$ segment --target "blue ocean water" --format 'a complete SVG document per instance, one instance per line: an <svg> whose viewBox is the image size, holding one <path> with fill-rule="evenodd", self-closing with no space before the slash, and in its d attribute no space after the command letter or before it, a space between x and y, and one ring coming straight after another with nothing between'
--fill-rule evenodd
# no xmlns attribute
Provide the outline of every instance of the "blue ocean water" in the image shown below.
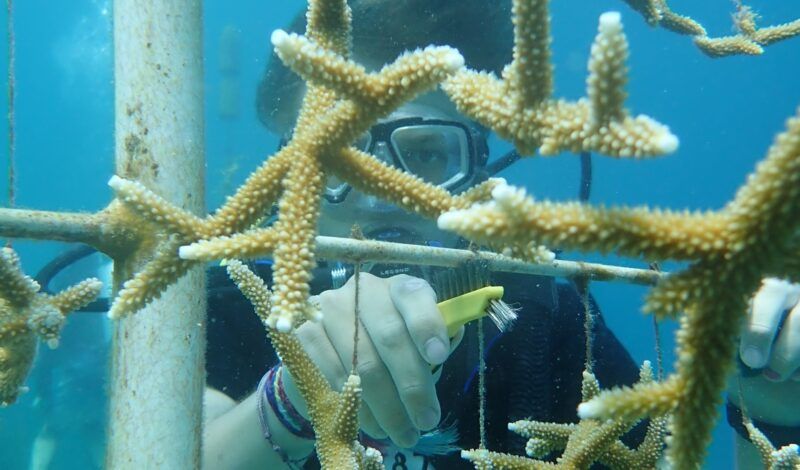
<svg viewBox="0 0 800 470"><path fill-rule="evenodd" d="M800 103L800 37L770 46L761 57L734 57L712 60L701 54L686 37L650 27L621 0L553 0L551 12L557 95L573 99L584 95L587 57L600 12L620 10L631 48L629 106L634 113L645 113L669 125L682 141L677 153L660 159L635 162L595 156L592 202L697 209L717 209L730 199ZM113 167L113 54L110 0L74 0L67 2L33 1L15 2L16 54L16 134L17 206L39 209L93 212L105 206L112 196L106 185ZM260 125L255 114L255 90L270 50L269 35L274 28L284 26L305 4L299 0L281 2L208 0L205 4L207 183L207 207L214 209L277 145L278 140ZM80 452L74 459L55 459L50 468L67 469L92 468L102 447L106 355L107 333L97 319L84 318L68 323L61 349L41 355L29 383L32 390L11 408L0 410L0 469L28 469L34 443L46 448L48 435L61 435L61 447L52 449L56 456L68 449ZM638 361L654 358L652 321L639 311L645 289L620 284L594 283L592 288L610 325ZM578 160L566 154L557 158L523 160L505 175L512 183L524 185L538 198L571 199L578 191ZM713 36L731 33L730 0L670 0L671 8L700 20ZM66 247L60 243L15 241L27 273L33 273ZM775 24L800 17L800 3L753 0L747 2L761 14L761 24ZM732 434L724 423L717 428L706 469L732 468ZM672 327L664 326L664 349L669 365L673 359ZM642 262L583 255L579 258L643 267ZM88 432L64 431L64 423L77 417ZM5 159L0 170L0 195L8 191ZM219 64L232 59L236 66L223 74ZM508 146L494 140L493 151L500 153ZM80 344L93 343L93 353L80 348ZM7 149L7 135L3 131L0 145ZM228 96L231 83L239 96ZM7 105L5 93L0 100L4 109ZM0 56L7 63L5 47ZM7 23L4 11L0 24Z"/></svg>

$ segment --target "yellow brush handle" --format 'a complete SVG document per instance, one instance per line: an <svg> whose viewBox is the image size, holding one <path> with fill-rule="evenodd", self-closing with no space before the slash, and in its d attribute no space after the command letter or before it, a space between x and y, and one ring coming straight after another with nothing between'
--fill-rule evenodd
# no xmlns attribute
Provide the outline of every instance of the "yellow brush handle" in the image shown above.
<svg viewBox="0 0 800 470"><path fill-rule="evenodd" d="M482 317L486 315L489 307L490 300L498 300L503 297L504 289L500 286L487 286L444 301L437 304L446 324L448 336L452 338L456 335L460 327L471 321Z"/></svg>

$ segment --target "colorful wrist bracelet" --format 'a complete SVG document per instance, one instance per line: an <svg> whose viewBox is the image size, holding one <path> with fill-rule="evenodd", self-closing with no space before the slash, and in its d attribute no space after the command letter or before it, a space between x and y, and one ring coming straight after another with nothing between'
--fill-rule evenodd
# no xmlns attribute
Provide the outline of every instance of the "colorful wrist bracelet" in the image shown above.
<svg viewBox="0 0 800 470"><path fill-rule="evenodd" d="M301 469L307 457L295 460L291 460L284 450L274 442L269 426L265 399L268 400L269 389L272 382L272 378L270 372L274 374L273 370L281 365L279 364L265 374L262 378L257 388L257 410L262 433L265 439L269 444L273 451L276 452L287 466L292 469ZM280 415L275 414L280 420Z"/></svg>
<svg viewBox="0 0 800 470"><path fill-rule="evenodd" d="M311 423L296 409L287 395L285 390L283 378L283 369L281 366L276 372L275 390L277 391L278 404L281 406L281 410L286 412L286 416L300 431L299 437L303 437L309 439L314 439L315 435Z"/></svg>
<svg viewBox="0 0 800 470"><path fill-rule="evenodd" d="M286 395L283 385L282 376L282 367L280 362L266 373L267 380L264 392L272 410L283 426L290 432L296 436L301 438L313 440L315 437L311 423L298 412Z"/></svg>

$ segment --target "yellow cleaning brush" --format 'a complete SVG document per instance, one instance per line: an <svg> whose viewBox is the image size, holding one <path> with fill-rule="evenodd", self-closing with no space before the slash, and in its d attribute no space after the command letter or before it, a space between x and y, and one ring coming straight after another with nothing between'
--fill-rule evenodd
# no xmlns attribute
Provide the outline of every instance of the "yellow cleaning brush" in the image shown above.
<svg viewBox="0 0 800 470"><path fill-rule="evenodd" d="M489 286L489 273L487 263L480 261L468 263L461 267L439 272L435 275L432 283L438 297L446 299L438 303L438 307L445 321L448 333L451 338L455 336L460 327L471 321L487 316L493 321L500 331L505 331L509 329L517 317L516 311L501 299L504 292L503 286Z"/></svg>

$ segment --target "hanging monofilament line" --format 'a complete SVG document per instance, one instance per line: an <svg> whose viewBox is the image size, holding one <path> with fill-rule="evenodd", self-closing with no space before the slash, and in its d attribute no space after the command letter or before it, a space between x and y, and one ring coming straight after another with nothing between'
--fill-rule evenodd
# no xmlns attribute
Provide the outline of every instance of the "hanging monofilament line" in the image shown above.
<svg viewBox="0 0 800 470"><path fill-rule="evenodd" d="M353 274L355 282L354 305L354 329L352 363L351 373L355 375L356 371L358 358L357 354L359 337L360 313L360 279L362 264L359 259L354 265L355 272ZM365 238L359 224L354 224L351 228L351 238L362 240Z"/></svg>
<svg viewBox="0 0 800 470"><path fill-rule="evenodd" d="M659 381L663 379L664 375L663 362L663 355L661 345L660 325L657 316L652 314L655 339L655 345L657 365L657 378ZM661 272L660 265L655 262L649 265L650 269L657 272Z"/></svg>
<svg viewBox="0 0 800 470"><path fill-rule="evenodd" d="M486 449L486 434L485 417L486 395L485 372L485 341L483 322L483 318L479 318L477 322L479 355L479 432L480 438L479 449Z"/></svg>
<svg viewBox="0 0 800 470"><path fill-rule="evenodd" d="M574 278L574 282L582 301L582 306L584 310L584 323L585 345L585 370L590 373L593 372L593 349L594 319L589 296L589 280L586 276Z"/></svg>
<svg viewBox="0 0 800 470"><path fill-rule="evenodd" d="M8 207L11 208L15 206L15 100L15 41L13 15L13 0L7 0L7 22L8 64L8 111L7 115L8 121ZM10 240L6 243L10 246Z"/></svg>
<svg viewBox="0 0 800 470"><path fill-rule="evenodd" d="M660 329L659 322L655 315L653 315L653 322L655 338L655 345L657 365L657 380L662 380L664 375L663 364L663 358L661 346Z"/></svg>
<svg viewBox="0 0 800 470"><path fill-rule="evenodd" d="M351 373L355 375L357 368L358 357L357 355L359 335L360 297L360 285L361 263L356 263L355 266L354 278L355 282L354 305L354 323L353 346Z"/></svg>

